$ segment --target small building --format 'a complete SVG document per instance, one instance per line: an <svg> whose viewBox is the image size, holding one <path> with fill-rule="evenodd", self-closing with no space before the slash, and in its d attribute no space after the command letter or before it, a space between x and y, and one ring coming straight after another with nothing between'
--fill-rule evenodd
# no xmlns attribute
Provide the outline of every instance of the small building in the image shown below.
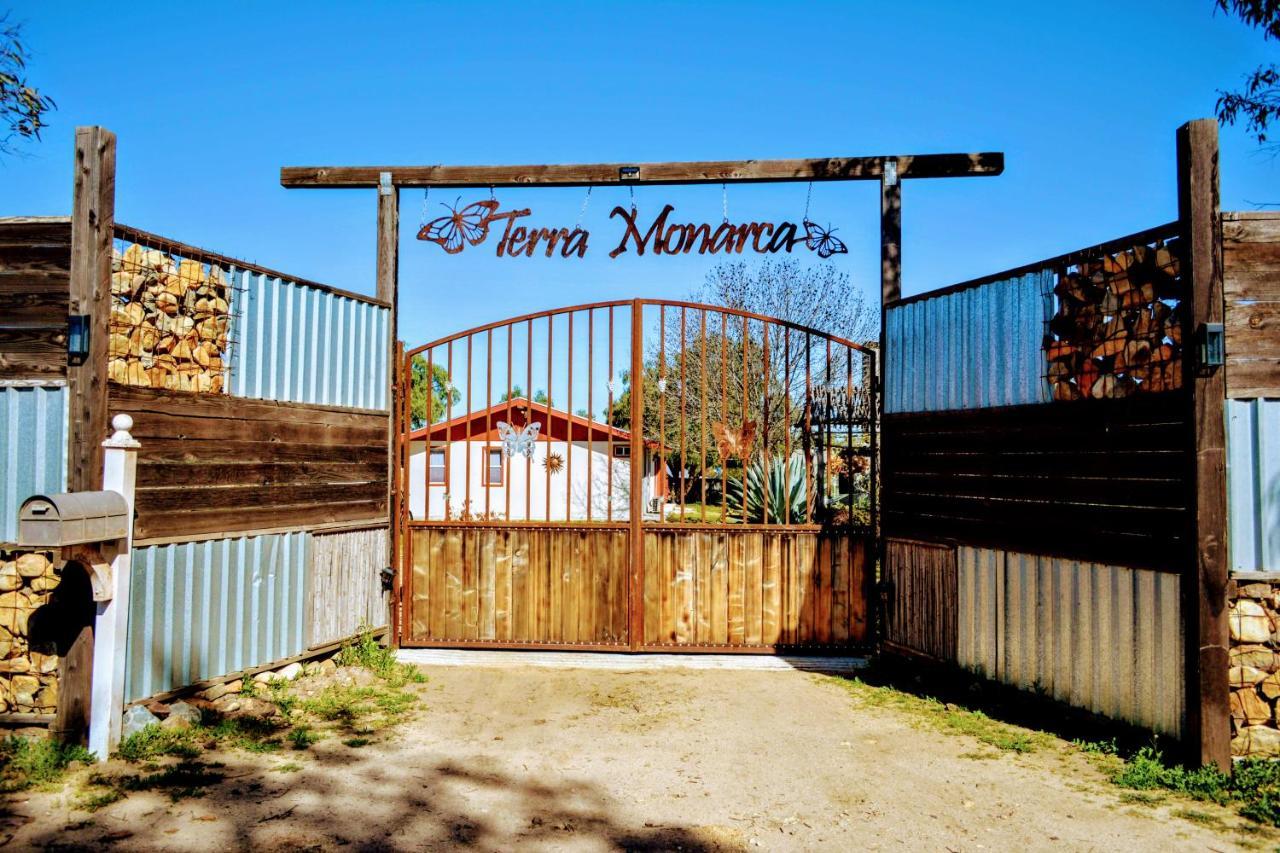
<svg viewBox="0 0 1280 853"><path fill-rule="evenodd" d="M412 520L623 521L630 519L631 432L520 397L412 431L409 450L409 513ZM645 442L642 514L647 519L660 520L669 493L666 469L656 442ZM509 455L500 434L499 421L523 433L531 423L539 426L531 457L519 452Z"/></svg>

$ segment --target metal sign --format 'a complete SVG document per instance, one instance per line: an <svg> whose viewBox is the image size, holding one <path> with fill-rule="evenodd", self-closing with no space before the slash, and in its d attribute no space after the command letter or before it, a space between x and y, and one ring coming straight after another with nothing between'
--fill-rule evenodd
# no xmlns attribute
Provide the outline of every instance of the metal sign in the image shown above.
<svg viewBox="0 0 1280 853"><path fill-rule="evenodd" d="M731 223L727 217L719 224L674 222L675 207L667 203L653 220L645 222L637 208L617 206L610 212L610 219L620 218L624 231L609 255L611 259L631 251L637 255L740 254L749 249L760 254L790 253L799 247L816 253L821 259L848 252L846 245L834 235L835 228L823 227L805 217L799 225L791 221ZM499 257L531 257L540 252L546 257L583 258L588 250L591 233L579 226L552 228L516 224L533 213L529 208L501 211L499 202L492 198L463 206L446 204L449 214L425 223L418 232L417 239L438 244L448 254L457 254L468 246L478 246L501 226L494 253Z"/></svg>

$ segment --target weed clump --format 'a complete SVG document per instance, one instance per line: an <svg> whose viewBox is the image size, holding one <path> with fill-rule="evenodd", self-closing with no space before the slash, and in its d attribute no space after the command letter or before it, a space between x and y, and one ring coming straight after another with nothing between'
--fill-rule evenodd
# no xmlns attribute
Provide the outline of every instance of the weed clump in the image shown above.
<svg viewBox="0 0 1280 853"><path fill-rule="evenodd" d="M1113 777L1112 781L1121 787L1143 791L1163 790L1180 794L1195 800L1223 805L1233 805L1242 816L1261 823L1280 827L1280 763L1264 759L1246 759L1236 763L1231 774L1226 774L1214 767L1188 768L1167 763L1160 749L1148 745L1129 758Z"/></svg>
<svg viewBox="0 0 1280 853"><path fill-rule="evenodd" d="M6 793L24 790L34 787L45 787L60 781L73 761L90 762L94 760L93 754L81 746L63 744L52 739L33 739L17 736L9 736L0 741L0 792Z"/></svg>
<svg viewBox="0 0 1280 853"><path fill-rule="evenodd" d="M394 649L379 644L369 628L364 627L356 639L342 647L337 656L337 665L342 666L355 666L367 668L391 686L398 688L410 683L425 683L427 677L414 666L397 661Z"/></svg>

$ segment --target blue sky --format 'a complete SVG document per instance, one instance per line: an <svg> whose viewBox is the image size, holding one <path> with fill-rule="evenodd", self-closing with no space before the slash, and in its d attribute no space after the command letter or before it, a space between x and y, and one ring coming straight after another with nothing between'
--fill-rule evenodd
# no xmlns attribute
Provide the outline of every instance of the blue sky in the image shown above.
<svg viewBox="0 0 1280 853"><path fill-rule="evenodd" d="M119 135L117 218L124 223L351 290L373 292L374 191L286 191L278 185L281 165L608 162L861 155L983 150L1004 151L1007 171L997 178L910 182L904 188L904 293L926 290L1169 221L1176 215L1174 131L1186 119L1212 115L1216 93L1279 52L1253 31L1213 11L1213 2L1028 3L449 3L69 3L5 2L26 26L32 78L59 102L44 142L0 163L0 215L66 215L71 203L71 143L75 124L103 124ZM688 296L715 262L710 257L607 257L621 229L607 214L627 193L614 186L594 191L583 224L594 234L587 259L496 258L492 241L453 257L413 238L422 217L422 191L402 193L401 336L412 345L462 328L541 308L612 298ZM878 198L873 183L814 185L812 217L836 225L850 253L832 260L873 298L878 291ZM1223 203L1228 210L1280 199L1280 161L1260 152L1240 129L1223 130ZM730 187L730 219L798 220L804 211L805 185ZM720 188L641 188L635 194L643 218L672 202L683 221L719 221L723 202ZM503 207L532 207L537 224L573 226L584 201L584 190L499 191ZM436 192L428 202L432 218L460 193Z"/></svg>

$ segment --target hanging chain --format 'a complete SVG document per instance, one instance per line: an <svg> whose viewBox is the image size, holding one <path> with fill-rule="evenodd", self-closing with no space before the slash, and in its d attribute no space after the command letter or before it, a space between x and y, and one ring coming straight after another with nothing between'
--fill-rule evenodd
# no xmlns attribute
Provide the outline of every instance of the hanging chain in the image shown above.
<svg viewBox="0 0 1280 853"><path fill-rule="evenodd" d="M722 210L723 222L727 225L729 221L728 212L727 187L727 184L722 182Z"/></svg>
<svg viewBox="0 0 1280 853"><path fill-rule="evenodd" d="M490 195L490 200L496 200L494 189L494 185L489 185Z"/></svg>
<svg viewBox="0 0 1280 853"><path fill-rule="evenodd" d="M429 195L429 187L425 187L423 196L420 225L425 225L429 218L429 209L428 205Z"/></svg>
<svg viewBox="0 0 1280 853"><path fill-rule="evenodd" d="M636 213L636 208L634 188L634 184L630 184L628 185L630 196L630 200L631 212L634 217Z"/></svg>
<svg viewBox="0 0 1280 853"><path fill-rule="evenodd" d="M589 185L582 203L575 227L576 228L580 227L587 211L590 200L593 187Z"/></svg>
<svg viewBox="0 0 1280 853"><path fill-rule="evenodd" d="M812 186L812 182L810 181L807 188L804 218L805 222L809 221L809 215Z"/></svg>

